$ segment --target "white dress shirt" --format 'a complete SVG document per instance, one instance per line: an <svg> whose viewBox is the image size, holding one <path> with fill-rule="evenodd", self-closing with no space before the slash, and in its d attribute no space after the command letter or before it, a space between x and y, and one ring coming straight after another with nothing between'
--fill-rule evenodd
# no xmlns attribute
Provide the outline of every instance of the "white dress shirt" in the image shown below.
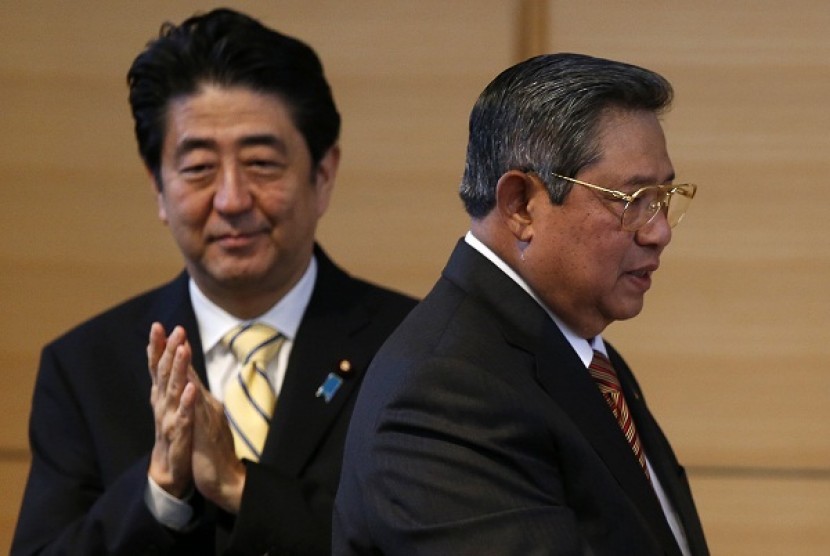
<svg viewBox="0 0 830 556"><path fill-rule="evenodd" d="M465 241L489 260L523 289L541 306L555 323L584 364L587 370L593 358L593 351L596 350L607 356L606 346L601 336L597 336L591 340L587 340L579 336L558 318L541 300L523 279L497 255L470 232L465 235ZM690 551L684 530L678 516L654 472L646 454L646 461L653 486L667 520L684 556L690 556Z"/></svg>

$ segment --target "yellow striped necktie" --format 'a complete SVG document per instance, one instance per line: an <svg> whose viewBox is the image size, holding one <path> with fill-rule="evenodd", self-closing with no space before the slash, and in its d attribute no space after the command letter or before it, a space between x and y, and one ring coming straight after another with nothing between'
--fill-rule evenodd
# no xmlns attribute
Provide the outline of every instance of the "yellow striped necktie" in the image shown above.
<svg viewBox="0 0 830 556"><path fill-rule="evenodd" d="M266 368L269 361L276 357L285 340L284 336L271 327L260 323L248 323L234 328L223 337L223 343L234 353L241 367L238 373L227 386L224 395L225 412L234 436L235 449L238 457L258 461L261 455L276 402L276 392L266 373Z"/></svg>

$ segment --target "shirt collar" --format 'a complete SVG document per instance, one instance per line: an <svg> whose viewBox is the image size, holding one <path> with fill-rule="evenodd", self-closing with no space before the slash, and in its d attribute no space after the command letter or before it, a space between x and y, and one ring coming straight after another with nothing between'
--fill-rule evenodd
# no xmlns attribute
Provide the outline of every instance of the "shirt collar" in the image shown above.
<svg viewBox="0 0 830 556"><path fill-rule="evenodd" d="M593 353L595 349L607 355L605 345L601 336L597 336L589 340L580 337L547 307L524 280L505 262L488 247L473 235L472 231L468 231L464 238L467 243L489 260L524 290L544 309L560 330L587 368L593 359Z"/></svg>
<svg viewBox="0 0 830 556"><path fill-rule="evenodd" d="M307 269L299 281L280 301L259 317L245 321L236 318L208 299L191 278L189 282L189 290L192 304L198 325L203 349L206 353L216 346L228 331L242 322L261 322L269 325L282 333L290 341L294 339L301 320L312 294L317 274L317 261L313 255Z"/></svg>

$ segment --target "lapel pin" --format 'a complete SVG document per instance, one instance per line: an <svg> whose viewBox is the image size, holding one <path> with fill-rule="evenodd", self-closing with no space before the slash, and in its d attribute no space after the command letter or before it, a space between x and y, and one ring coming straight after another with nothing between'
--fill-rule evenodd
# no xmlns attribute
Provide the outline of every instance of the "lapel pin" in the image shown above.
<svg viewBox="0 0 830 556"><path fill-rule="evenodd" d="M321 384L314 395L319 398L322 397L326 403L330 402L339 389L343 382L343 378L334 372L330 372L322 384ZM351 363L347 360L342 360L339 364L339 371L344 374L348 374L351 370Z"/></svg>

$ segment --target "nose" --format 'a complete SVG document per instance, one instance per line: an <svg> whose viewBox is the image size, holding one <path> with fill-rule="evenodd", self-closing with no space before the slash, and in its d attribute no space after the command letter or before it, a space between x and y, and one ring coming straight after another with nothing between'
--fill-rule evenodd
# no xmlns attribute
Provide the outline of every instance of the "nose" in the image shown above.
<svg viewBox="0 0 830 556"><path fill-rule="evenodd" d="M218 212L225 214L234 214L244 212L250 209L252 205L252 196L248 186L242 174L235 165L227 165L223 170L219 179L213 201L214 206Z"/></svg>
<svg viewBox="0 0 830 556"><path fill-rule="evenodd" d="M672 229L668 222L667 215L667 210L664 206L654 217L653 219L635 233L635 239L638 244L645 246L653 246L661 250L667 246L670 242L672 237Z"/></svg>

